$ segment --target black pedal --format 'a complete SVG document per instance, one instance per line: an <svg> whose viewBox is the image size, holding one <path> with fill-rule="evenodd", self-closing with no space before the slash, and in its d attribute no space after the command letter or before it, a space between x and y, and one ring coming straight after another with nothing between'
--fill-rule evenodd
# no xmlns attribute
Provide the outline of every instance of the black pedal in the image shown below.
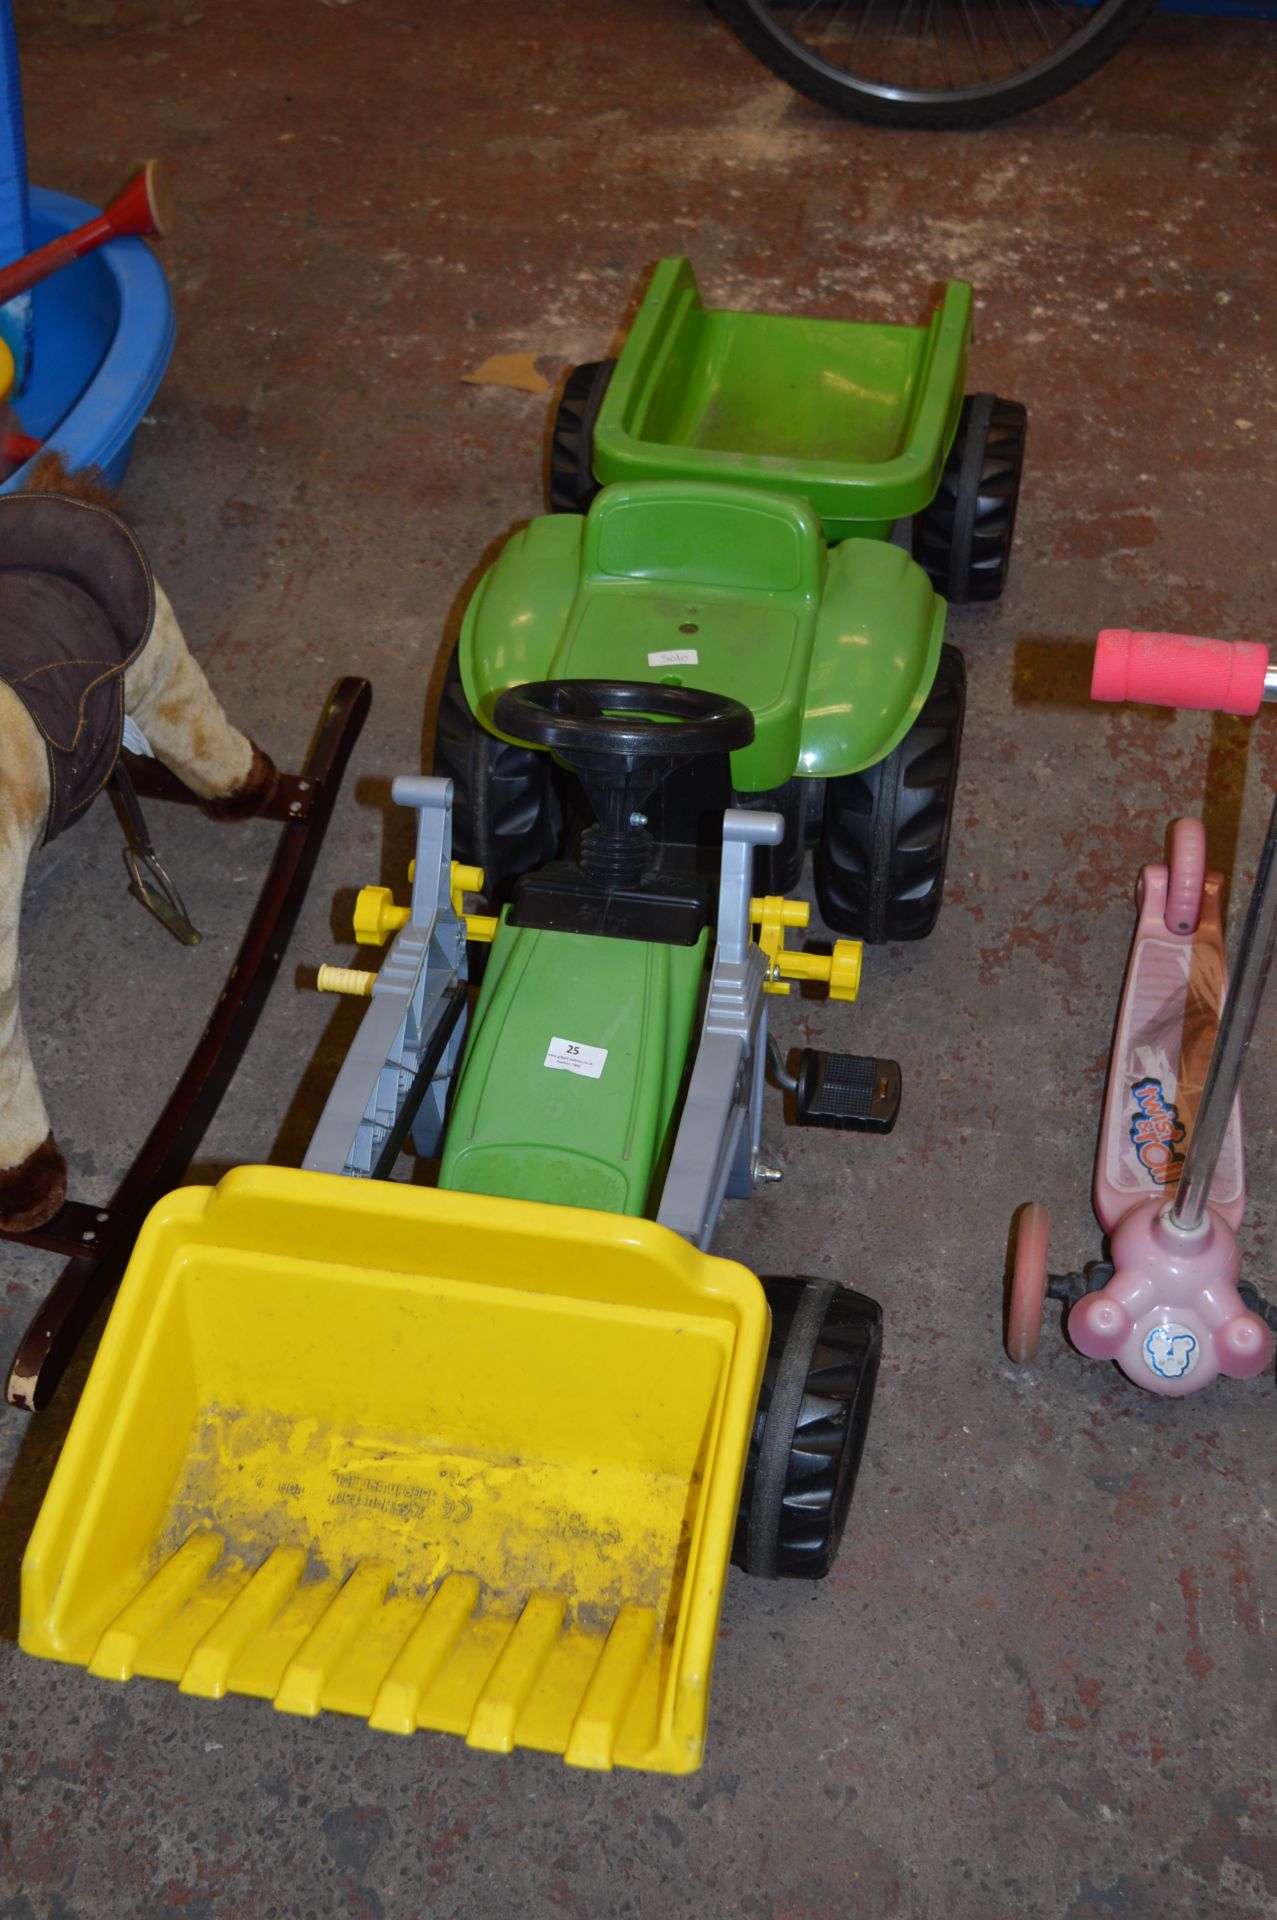
<svg viewBox="0 0 1277 1920"><path fill-rule="evenodd" d="M882 1134L888 1134L896 1124L901 1100L901 1071L895 1061L805 1048L801 1056L796 1089L796 1123L801 1126L816 1126Z"/></svg>

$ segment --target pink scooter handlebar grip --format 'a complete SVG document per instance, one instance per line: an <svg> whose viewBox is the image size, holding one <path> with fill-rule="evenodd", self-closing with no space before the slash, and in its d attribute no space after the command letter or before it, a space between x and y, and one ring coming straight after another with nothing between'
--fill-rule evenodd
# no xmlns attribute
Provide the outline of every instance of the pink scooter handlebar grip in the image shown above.
<svg viewBox="0 0 1277 1920"><path fill-rule="evenodd" d="M1105 701L1133 701L1168 707L1216 711L1240 715L1255 715L1263 699L1269 649L1257 642L1232 642L1184 635L1107 629L1098 635L1091 688L1093 699Z"/></svg>

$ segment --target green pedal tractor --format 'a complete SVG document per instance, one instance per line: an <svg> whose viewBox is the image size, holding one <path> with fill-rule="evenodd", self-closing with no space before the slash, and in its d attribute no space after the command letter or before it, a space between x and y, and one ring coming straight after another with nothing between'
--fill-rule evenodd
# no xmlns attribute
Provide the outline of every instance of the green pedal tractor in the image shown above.
<svg viewBox="0 0 1277 1920"><path fill-rule="evenodd" d="M555 511L514 534L473 595L440 697L434 767L455 782L458 853L485 870L493 899L506 899L515 877L563 850L578 829L570 787L552 761L502 733L493 716L498 695L524 681L612 678L733 693L755 715L755 741L731 756L730 773L697 767L667 781L657 801L664 857L675 865L713 856L714 823L726 805L780 812L786 827L780 846L759 850L760 887L781 894L796 884L807 850L814 851L818 904L829 928L872 942L925 937L939 913L964 714L965 676L961 654L943 642L946 602L995 599L1007 576L1025 438L1024 408L989 396L963 397L973 296L955 281L925 329L707 311L686 260L660 264L618 360L576 369L565 385L553 429L550 494ZM908 522L913 556L889 536Z"/></svg>
<svg viewBox="0 0 1277 1920"><path fill-rule="evenodd" d="M378 971L321 970L320 985L368 998L301 1168L247 1167L163 1198L146 1219L23 1563L21 1645L109 1680L163 1678L204 1701L244 1693L292 1714L355 1713L386 1732L447 1731L486 1751L532 1746L579 1766L688 1771L701 1761L728 1563L760 1577L824 1575L839 1549L865 1441L882 1345L878 1304L832 1279L762 1277L708 1250L722 1206L781 1176L762 1145L769 1068L799 1124L883 1134L895 1124L901 1075L894 1061L804 1048L792 1072L768 1033L768 997L809 981L854 1000L864 940L922 937L939 911L964 708L963 660L943 642L946 599L996 593L1007 565L1023 428L1020 409L962 398L971 294L952 286L929 329L869 328L705 313L684 262L660 268L618 365L568 382L554 442L556 512L513 537L472 597L443 694L434 775L396 779L393 798L417 815L410 905L373 886L358 896L357 938L390 946ZM787 947L809 908L789 895L810 847L826 923L855 936L822 953ZM401 1179L410 1142L434 1184ZM912 517L916 559L885 536ZM477 942L488 957L476 997L468 966ZM466 912L465 895L488 894L500 915Z"/></svg>

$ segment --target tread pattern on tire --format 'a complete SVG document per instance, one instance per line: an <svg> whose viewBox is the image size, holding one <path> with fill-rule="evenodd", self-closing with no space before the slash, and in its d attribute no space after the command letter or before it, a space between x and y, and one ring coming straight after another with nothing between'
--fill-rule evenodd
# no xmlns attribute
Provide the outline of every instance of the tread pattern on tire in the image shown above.
<svg viewBox="0 0 1277 1920"><path fill-rule="evenodd" d="M616 361L609 359L575 366L567 377L555 415L551 438L549 478L549 496L551 512L585 513L600 489L592 468L593 436L595 421Z"/></svg>
<svg viewBox="0 0 1277 1920"><path fill-rule="evenodd" d="M918 719L898 747L875 766L828 782L823 833L817 863L817 894L823 920L831 930L873 943L924 938L934 926L941 904L965 709L965 666L960 652L946 644L941 650L935 681Z"/></svg>
<svg viewBox="0 0 1277 1920"><path fill-rule="evenodd" d="M773 1316L772 1335L746 1465L732 1557L735 1564L761 1578L821 1578L832 1568L843 1536L867 1432L881 1354L881 1310L875 1301L849 1288L802 1278L768 1278L763 1281ZM793 1336L802 1350L788 1356L799 1368L798 1391L781 1410L786 1354ZM768 1500L764 1486L769 1465L781 1468L776 1498ZM782 1418L783 1430L768 1430L775 1410Z"/></svg>
<svg viewBox="0 0 1277 1920"><path fill-rule="evenodd" d="M458 861L485 869L485 898L493 907L506 901L516 878L545 864L558 854L564 830L563 812L550 754L502 741L482 727L469 708L455 651L449 662L440 701L433 754L433 772L453 781L453 854Z"/></svg>
<svg viewBox="0 0 1277 1920"><path fill-rule="evenodd" d="M1027 431L1027 413L1022 404L985 394L965 398L957 431L934 500L914 518L912 533L913 554L935 585L951 604L993 601L1003 592L1009 567Z"/></svg>

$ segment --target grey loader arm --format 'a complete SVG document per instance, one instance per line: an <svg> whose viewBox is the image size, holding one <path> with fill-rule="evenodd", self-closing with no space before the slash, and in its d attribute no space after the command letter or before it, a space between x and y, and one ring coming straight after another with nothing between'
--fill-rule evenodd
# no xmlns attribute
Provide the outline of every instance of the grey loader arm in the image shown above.
<svg viewBox="0 0 1277 1920"><path fill-rule="evenodd" d="M716 943L700 1040L656 1219L706 1250L725 1196L746 1197L755 1185L766 1061L767 1019L764 989L769 963L751 938L750 906L754 846L780 844L785 827L780 814L732 809L725 812Z"/></svg>
<svg viewBox="0 0 1277 1920"><path fill-rule="evenodd" d="M391 786L394 802L417 810L416 854L410 917L395 937L375 980L370 1003L340 1070L303 1161L304 1169L371 1178L392 1138L443 1021L452 1019L451 1030L419 1103L412 1127L416 1151L429 1158L441 1145L449 1082L459 1060L465 1028L466 931L450 900L452 782L428 776L400 776Z"/></svg>

